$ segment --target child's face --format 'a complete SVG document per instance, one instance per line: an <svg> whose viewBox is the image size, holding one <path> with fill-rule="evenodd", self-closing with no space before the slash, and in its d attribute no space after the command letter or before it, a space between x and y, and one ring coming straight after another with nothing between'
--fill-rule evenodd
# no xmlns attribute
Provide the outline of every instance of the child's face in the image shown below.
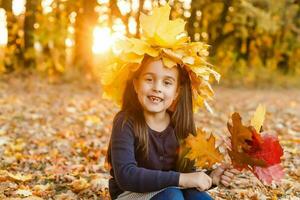
<svg viewBox="0 0 300 200"><path fill-rule="evenodd" d="M175 100L178 95L178 71L177 67L169 68L164 66L161 60L154 61L150 61L144 65L138 77L133 81L134 87L138 97L138 99L142 106L144 110L153 113L157 113L164 112L171 106L173 101Z"/></svg>

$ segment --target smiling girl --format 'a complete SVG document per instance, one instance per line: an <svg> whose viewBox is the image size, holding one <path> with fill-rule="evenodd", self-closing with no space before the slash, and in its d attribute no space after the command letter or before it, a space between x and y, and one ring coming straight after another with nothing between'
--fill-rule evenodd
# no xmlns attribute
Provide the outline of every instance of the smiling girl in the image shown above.
<svg viewBox="0 0 300 200"><path fill-rule="evenodd" d="M178 152L180 141L186 138L189 133L196 134L193 113L194 107L201 96L198 92L204 92L203 87L206 80L197 73L202 70L206 70L206 75L214 72L196 63L201 49L197 45L194 54L191 49L195 46L190 46L195 65L181 60L169 53L166 55L167 50L173 50L176 54L177 47L175 51L173 47L179 43L170 43L168 49L165 44L169 41L169 37L163 44L164 36L158 41L149 42L152 34L147 34L147 24L142 24L145 39L141 41L128 39L122 46L126 46L123 54L130 54L130 58L139 58L141 63L124 58L122 64L114 65L106 75L109 79L104 79L104 90L107 96L111 96L118 100L116 94L121 93L121 110L114 118L111 138L107 156L107 160L111 167L110 173L112 177L109 181L109 191L112 199L122 200L127 199L149 199L153 200L168 199L180 200L187 199L199 200L212 199L205 191L218 184L229 185L235 173L230 167L219 167L208 174L201 172L197 172L189 166L186 170L180 171L176 170L176 162L178 158ZM142 15L141 23L156 23L157 27L161 25L168 29L168 23L174 22L161 17L156 22ZM168 16L163 12L169 12L171 8L167 6L153 10L154 16ZM161 30L157 29L156 39ZM181 45L189 45L183 41ZM195 87L200 88L195 93ZM147 46L146 40L151 44ZM141 54L141 48L145 51Z"/></svg>

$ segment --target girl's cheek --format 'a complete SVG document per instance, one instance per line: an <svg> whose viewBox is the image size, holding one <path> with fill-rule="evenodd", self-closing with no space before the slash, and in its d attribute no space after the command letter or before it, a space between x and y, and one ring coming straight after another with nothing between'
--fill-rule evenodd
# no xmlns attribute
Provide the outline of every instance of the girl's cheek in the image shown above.
<svg viewBox="0 0 300 200"><path fill-rule="evenodd" d="M142 88L142 89L144 92L148 90L149 90L150 87L151 89L152 85L151 83L144 83L141 88Z"/></svg>

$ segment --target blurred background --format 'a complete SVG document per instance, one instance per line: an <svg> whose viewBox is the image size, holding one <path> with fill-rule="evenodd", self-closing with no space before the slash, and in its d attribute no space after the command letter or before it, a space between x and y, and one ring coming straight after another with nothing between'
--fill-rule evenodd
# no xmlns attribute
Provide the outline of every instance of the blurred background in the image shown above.
<svg viewBox="0 0 300 200"><path fill-rule="evenodd" d="M95 77L100 69L108 60L113 53L111 47L115 39L123 35L139 37L139 12L149 13L154 6L167 3L164 1L140 0L27 0L0 0L0 74L26 70L35 71L47 76L50 80L75 74L84 74L88 77ZM226 0L169 0L172 9L171 18L182 18L187 21L186 29L193 41L203 41L211 45L210 52L210 62L216 66L216 70L222 74L222 85L231 86L274 86L293 87L300 86L300 41L300 1L293 0Z"/></svg>
<svg viewBox="0 0 300 200"><path fill-rule="evenodd" d="M119 108L115 103L102 97L99 70L110 61L114 53L112 47L118 37L127 36L139 36L139 12L150 13L153 7L166 3L166 1L136 0L0 0L0 199L25 199L30 200L54 199L58 200L97 199L110 199L108 193L108 180L110 176L104 165L105 157L111 132L113 119ZM204 108L194 115L196 126L217 135L217 144L222 144L222 138L230 136L226 125L233 112L240 112L245 125L259 104L265 104L267 110L264 130L277 135L284 150L283 164L286 174L281 184L267 186L258 181L253 174L246 172L240 175L229 189L218 187L210 191L213 198L222 200L235 199L271 199L292 200L299 199L300 193L300 35L300 0L170 0L172 18L182 18L187 21L186 29L193 41L202 41L210 45L209 61L222 76L219 86L214 85L215 101L209 102L214 113L209 112Z"/></svg>

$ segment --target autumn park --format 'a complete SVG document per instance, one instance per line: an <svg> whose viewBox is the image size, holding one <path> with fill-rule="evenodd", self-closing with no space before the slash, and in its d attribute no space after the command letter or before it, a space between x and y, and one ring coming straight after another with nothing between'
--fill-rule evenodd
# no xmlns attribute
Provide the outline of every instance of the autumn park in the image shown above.
<svg viewBox="0 0 300 200"><path fill-rule="evenodd" d="M0 0L0 199L17 200L59 200L112 199L110 179L114 178L123 192L127 191L118 178L120 173L115 140L111 134L117 130L114 119L117 113L126 107L126 94L130 80L140 105L144 110L141 114L150 131L156 130L147 121L147 105L156 106L168 101L168 96L147 98L146 103L140 98L138 76L153 63L160 63L165 71L178 73L178 84L182 84L184 73L188 76L192 107L182 107L192 111L194 123L180 117L197 128L194 133L179 139L174 169L178 173L188 172L188 166L203 174L223 166L230 166L238 172L227 185L220 179L214 184L215 179L211 177L211 186L206 191L213 199L220 200L246 199L253 200L300 200L300 0L127 0ZM177 95L167 108L169 113L180 113ZM118 199L155 199L151 198L136 198L118 193ZM149 181L133 175L130 180L143 180L138 184L147 185ZM168 79L162 93L173 84ZM134 167L138 170L144 165L135 161ZM138 135L134 135L134 145L141 141ZM147 85L158 80L146 78ZM129 194L145 193L140 189ZM188 188L178 180L177 186ZM124 151L124 156L129 156L130 152ZM140 154L135 151L137 161Z"/></svg>

